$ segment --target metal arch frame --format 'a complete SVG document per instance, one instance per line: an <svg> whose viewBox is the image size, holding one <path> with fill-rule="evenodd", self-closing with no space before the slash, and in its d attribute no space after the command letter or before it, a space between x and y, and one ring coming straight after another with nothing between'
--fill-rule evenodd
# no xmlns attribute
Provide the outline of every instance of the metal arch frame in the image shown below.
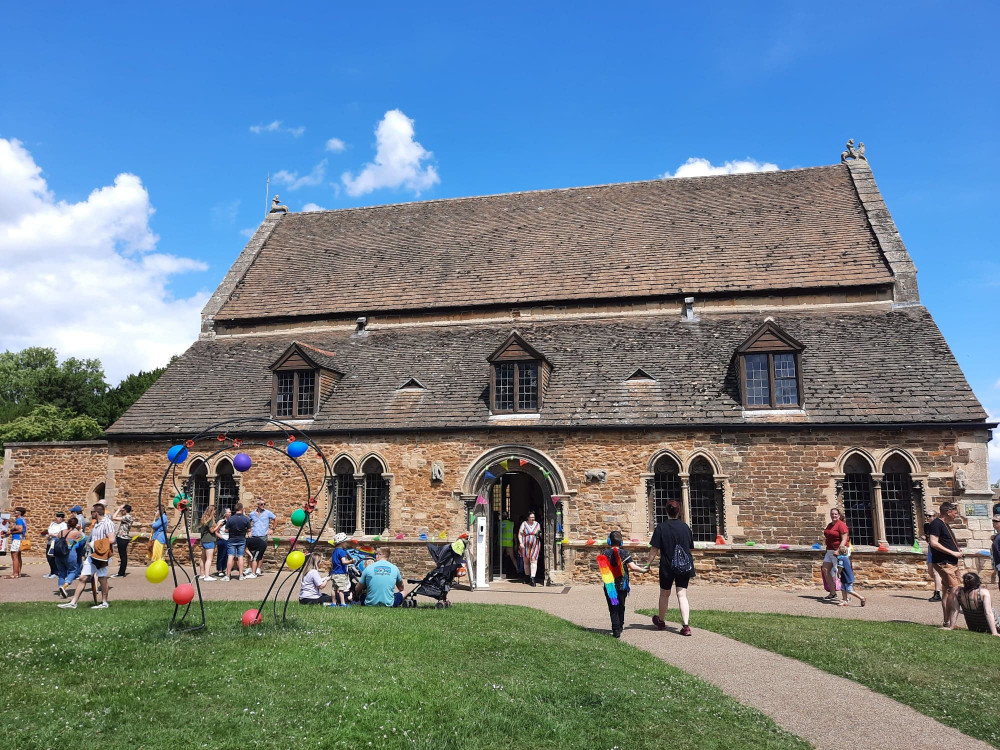
<svg viewBox="0 0 1000 750"><path fill-rule="evenodd" d="M201 591L186 512L182 514L171 530L164 527L167 555L169 559L175 588L179 585L178 570L187 578L187 582L194 584L201 616L199 623L182 627L191 609L191 602L185 605L176 604L168 627L168 634L197 631L207 626L204 602ZM222 421L214 424L182 442L173 444L187 449L188 445L215 435L221 442L230 444L205 456L206 461L220 454L233 450L232 439L228 433L234 429L252 430L269 426L278 428L287 443L297 440L306 443L323 460L324 476L321 486L332 486L333 474L330 463L315 441L306 433L285 422L267 417L241 417ZM255 624L262 622L264 607L274 591L272 611L275 622L286 622L289 599L302 569L292 570L285 580L277 584L286 566L287 554L258 606ZM328 513L318 531L313 530L311 514L306 513L306 523L299 527L289 549L294 550L308 526L309 554L313 552L330 522L335 506L329 502ZM157 497L158 519L166 515L162 494L169 478L170 484L179 494L184 491L177 485L177 471L179 464L171 461L162 475ZM170 540L182 521L193 575L189 575L183 564L174 553ZM276 451L294 463L301 473L306 486L306 498L313 498L308 475L299 460L290 456L276 445L269 445L265 442L241 440L240 447L262 447ZM277 611L278 601L284 588L290 583L280 618Z"/></svg>

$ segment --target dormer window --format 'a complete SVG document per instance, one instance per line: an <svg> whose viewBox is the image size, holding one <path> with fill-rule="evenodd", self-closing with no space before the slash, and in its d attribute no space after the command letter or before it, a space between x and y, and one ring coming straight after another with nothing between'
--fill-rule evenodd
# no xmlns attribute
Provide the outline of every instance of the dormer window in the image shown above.
<svg viewBox="0 0 1000 750"><path fill-rule="evenodd" d="M540 408L541 397L551 366L543 356L529 345L515 332L488 359L491 365L490 410L494 413L537 413Z"/></svg>
<svg viewBox="0 0 1000 750"><path fill-rule="evenodd" d="M315 417L321 398L329 394L341 375L333 366L334 353L295 341L270 368L273 372L272 413L274 417L288 419L308 419Z"/></svg>
<svg viewBox="0 0 1000 750"><path fill-rule="evenodd" d="M741 387L743 406L747 409L777 409L800 408L802 404L800 356L804 346L786 333L772 321L768 320L737 349L740 362Z"/></svg>

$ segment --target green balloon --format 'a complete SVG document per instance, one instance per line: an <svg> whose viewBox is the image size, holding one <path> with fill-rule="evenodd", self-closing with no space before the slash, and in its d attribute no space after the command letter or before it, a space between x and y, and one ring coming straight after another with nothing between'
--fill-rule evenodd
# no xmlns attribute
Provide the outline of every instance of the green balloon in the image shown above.
<svg viewBox="0 0 1000 750"><path fill-rule="evenodd" d="M296 527L301 527L306 522L307 516L306 512L301 508L294 511L291 515L291 519L292 524Z"/></svg>

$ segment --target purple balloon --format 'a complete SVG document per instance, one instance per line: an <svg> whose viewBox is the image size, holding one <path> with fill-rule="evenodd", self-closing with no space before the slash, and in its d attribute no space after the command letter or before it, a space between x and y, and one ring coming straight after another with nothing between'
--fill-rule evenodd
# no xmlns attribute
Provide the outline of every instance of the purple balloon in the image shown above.
<svg viewBox="0 0 1000 750"><path fill-rule="evenodd" d="M233 464L234 468L240 472L244 472L250 469L252 464L250 456L245 453L239 453L234 457Z"/></svg>

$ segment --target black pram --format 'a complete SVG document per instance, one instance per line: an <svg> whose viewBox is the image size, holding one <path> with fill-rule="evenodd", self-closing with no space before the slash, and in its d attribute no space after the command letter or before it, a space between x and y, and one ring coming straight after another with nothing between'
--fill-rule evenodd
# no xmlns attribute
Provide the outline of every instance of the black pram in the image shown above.
<svg viewBox="0 0 1000 750"><path fill-rule="evenodd" d="M465 541L460 539L453 543L440 545L428 543L427 547L437 566L421 580L408 579L408 583L416 585L404 598L401 606L412 608L417 606L416 596L421 595L436 599L436 608L445 608L451 606L447 596L455 579L464 563Z"/></svg>

